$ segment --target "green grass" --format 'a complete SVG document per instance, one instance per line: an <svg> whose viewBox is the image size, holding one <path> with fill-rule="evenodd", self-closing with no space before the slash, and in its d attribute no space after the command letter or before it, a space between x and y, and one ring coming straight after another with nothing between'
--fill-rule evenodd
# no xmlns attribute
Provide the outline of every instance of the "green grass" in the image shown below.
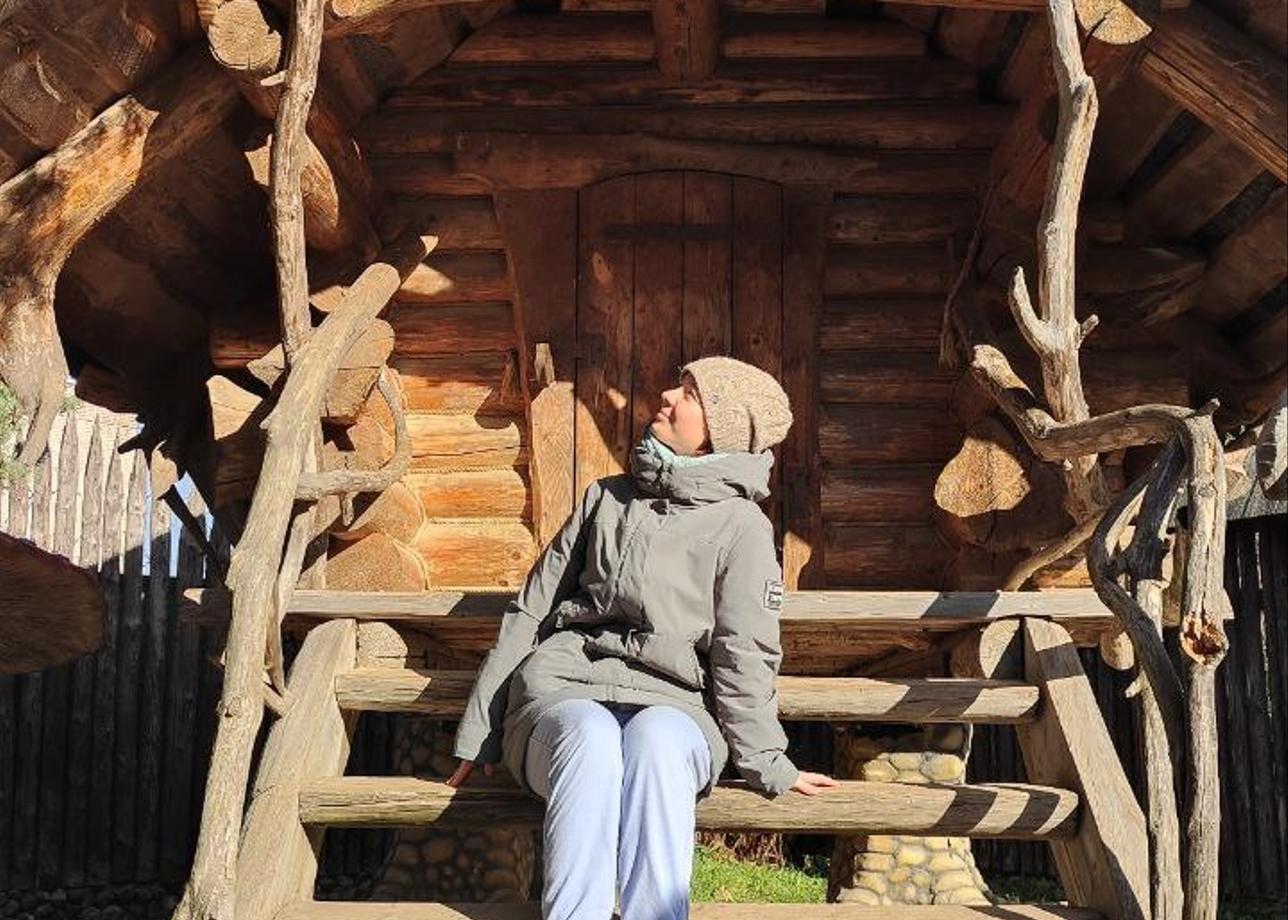
<svg viewBox="0 0 1288 920"><path fill-rule="evenodd" d="M717 853L706 847L698 846L695 850L691 897L694 902L759 903L822 903L826 898L827 876L826 859L810 862L803 868L790 867L780 868L738 861ZM1065 897L1058 882L1028 878L993 878L988 881L998 902L1005 904L1060 902ZM1282 901L1270 902L1222 902L1218 914L1219 920L1281 920L1288 915L1288 904Z"/></svg>
<svg viewBox="0 0 1288 920"><path fill-rule="evenodd" d="M826 869L820 864L812 864L804 870L792 867L780 868L741 862L716 854L707 847L695 847L694 870L691 888L691 899L696 902L822 903L826 894Z"/></svg>

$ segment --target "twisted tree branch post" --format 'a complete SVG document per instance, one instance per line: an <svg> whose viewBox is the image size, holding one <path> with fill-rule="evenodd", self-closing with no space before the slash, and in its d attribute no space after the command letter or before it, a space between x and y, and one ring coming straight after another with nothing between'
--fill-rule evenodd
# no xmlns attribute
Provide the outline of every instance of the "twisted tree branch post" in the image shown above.
<svg viewBox="0 0 1288 920"><path fill-rule="evenodd" d="M1128 575L1133 598L1140 611L1149 617L1152 635L1150 646L1162 651L1163 561L1168 551L1167 531L1175 510L1185 458L1175 436L1140 481L1145 491L1132 487L1131 493L1142 497L1130 546L1116 559L1109 558L1128 519L1120 515L1105 532L1098 533L1093 548L1093 576L1102 595L1108 581L1117 582L1116 571ZM1170 721L1162 715L1155 684L1147 675L1140 683L1138 704L1141 708L1148 821L1147 826L1151 848L1151 888L1154 918L1180 917L1184 901L1181 876L1179 814L1176 798L1176 775L1184 745L1184 731L1178 712ZM1137 611L1125 611L1126 615L1137 616Z"/></svg>
<svg viewBox="0 0 1288 920"><path fill-rule="evenodd" d="M1151 765L1150 828L1156 842L1152 862L1156 920L1184 914L1185 920L1215 920L1220 812L1213 676L1228 647L1223 626L1230 604L1223 585L1225 484L1221 445L1211 418L1214 405L1195 410L1177 406L1147 405L1093 417L1076 424L1059 424L1042 408L997 348L977 345L971 370L1016 423L1035 455L1052 460L1173 439L1177 444L1160 455L1151 471L1118 496L1104 514L1088 547L1089 568L1098 594L1120 620L1133 645L1147 684L1141 695ZM1181 455L1185 458L1193 551L1186 558L1180 645L1188 658L1186 692L1168 656L1150 608L1158 601L1163 534L1179 488ZM1175 761L1184 755L1187 766L1187 869L1181 908L1180 860L1172 781ZM1125 554L1114 555L1120 535L1142 501L1137 536ZM1118 583L1124 573L1132 578L1135 595Z"/></svg>
<svg viewBox="0 0 1288 920"><path fill-rule="evenodd" d="M230 917L235 864L252 747L263 715L262 681L266 630L273 613L282 549L312 433L320 416L326 391L343 357L398 290L403 280L429 250L418 235L394 245L384 260L367 268L347 293L340 307L328 315L300 350L285 383L277 405L261 425L267 432L264 460L243 534L234 552L226 581L234 601L227 644L225 676L196 852L191 875L175 915L176 920L206 920Z"/></svg>
<svg viewBox="0 0 1288 920"><path fill-rule="evenodd" d="M1043 390L1054 417L1061 422L1078 422L1090 417L1080 375L1079 346L1097 323L1094 315L1080 325L1075 314L1074 264L1078 208L1098 110L1096 88L1083 63L1073 3L1062 0L1048 0L1047 4L1059 101L1058 129L1038 233L1038 285L1040 317L1033 307L1022 268L1016 268L1007 300L1020 330L1039 358L1043 377ZM1095 454L1069 458L1062 466L1067 486L1066 507L1076 522L1094 516L1109 503L1107 487Z"/></svg>
<svg viewBox="0 0 1288 920"><path fill-rule="evenodd" d="M395 428L395 455L379 470L369 471L336 469L302 475L297 490L297 499L315 501L327 495L348 495L365 492L382 492L404 475L410 463L411 446L405 413L398 390L388 372L388 368L383 368L377 384L379 391L390 409Z"/></svg>
<svg viewBox="0 0 1288 920"><path fill-rule="evenodd" d="M1032 394L988 336L978 335L978 319L963 307L951 311L960 342L971 343L971 371L1013 421L1037 457L1061 464L1067 488L1066 507L1078 523L1070 534L1017 568L1007 582L1013 588L1058 551L1079 546L1097 519L1088 549L1089 570L1098 593L1119 619L1132 644L1144 678L1140 694L1148 763L1153 920L1215 920L1219 809L1213 675L1227 648L1222 623L1229 604L1223 586L1225 484L1222 450L1211 416L1214 406L1197 411L1181 406L1147 405L1091 417L1083 393L1077 352L1097 322L1094 316L1079 324L1074 313L1076 219L1097 107L1094 85L1083 65L1076 22L1071 0L1047 0L1060 109L1059 124L1038 236L1039 304L1035 311L1021 268L1014 273L1007 300L1019 329L1040 360L1049 412ZM1162 561L1168 551L1166 536L1186 468L1194 553L1186 558L1181 642L1187 658L1187 695L1163 645L1161 631ZM1097 455L1133 445L1171 442L1149 473L1111 502ZM1182 884L1174 769L1182 756L1187 766L1187 877ZM1126 552L1117 553L1118 540L1135 513L1138 527ZM1119 582L1127 575L1130 591Z"/></svg>
<svg viewBox="0 0 1288 920"><path fill-rule="evenodd" d="M1215 673L1229 648L1222 623L1232 611L1224 586L1224 560L1226 489L1222 448L1210 415L1187 419L1181 432L1189 462L1188 503L1190 519L1190 550L1186 558L1180 642L1187 659L1189 718L1187 797L1187 876L1185 920L1213 920L1217 917L1220 814L1218 740L1215 704Z"/></svg>

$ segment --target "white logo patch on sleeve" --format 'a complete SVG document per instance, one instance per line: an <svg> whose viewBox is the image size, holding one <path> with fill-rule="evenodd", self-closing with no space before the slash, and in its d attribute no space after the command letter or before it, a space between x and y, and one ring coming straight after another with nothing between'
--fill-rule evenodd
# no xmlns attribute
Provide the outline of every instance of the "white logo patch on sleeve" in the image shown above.
<svg viewBox="0 0 1288 920"><path fill-rule="evenodd" d="M783 581L776 579L768 579L765 583L762 604L766 609L777 610L781 611L783 600Z"/></svg>

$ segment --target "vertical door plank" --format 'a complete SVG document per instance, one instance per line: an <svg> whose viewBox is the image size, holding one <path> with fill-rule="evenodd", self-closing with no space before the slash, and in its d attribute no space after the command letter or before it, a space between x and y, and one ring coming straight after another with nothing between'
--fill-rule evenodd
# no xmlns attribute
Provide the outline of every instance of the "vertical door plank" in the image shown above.
<svg viewBox="0 0 1288 920"><path fill-rule="evenodd" d="M821 509L821 470L817 438L818 424L818 333L822 307L822 280L825 261L827 229L833 195L829 189L817 187L788 187L783 189L783 228L782 383L792 405L794 420L778 456L782 459L784 514L783 564L785 584L789 590L825 588L823 517Z"/></svg>
<svg viewBox="0 0 1288 920"><path fill-rule="evenodd" d="M581 494L573 492L576 359L577 191L568 189L499 191L495 197L498 225L508 253L515 291L515 317L520 369L527 386L530 439L529 465L533 526L539 547L546 546L571 513Z"/></svg>
<svg viewBox="0 0 1288 920"><path fill-rule="evenodd" d="M683 359L683 332L681 306L684 277L684 244L679 234L684 218L684 180L681 172L647 174L636 177L637 221L643 232L635 240L634 328L635 350L635 371L632 396L633 425L631 432L632 445L641 438L661 404L660 392L678 385L678 369ZM678 231L668 236L668 227Z"/></svg>
<svg viewBox="0 0 1288 920"><path fill-rule="evenodd" d="M630 398L633 343L631 306L634 282L633 247L628 240L610 239L610 229L635 223L635 178L628 176L584 188L579 195L580 222L577 337L580 355L577 373L576 468L576 493L580 496L593 480L625 471L631 427Z"/></svg>
<svg viewBox="0 0 1288 920"><path fill-rule="evenodd" d="M728 355L731 347L730 318L731 268L728 238L732 217L732 185L730 176L687 171L684 175L685 229L706 228L713 239L686 239L684 249L683 334L684 360L689 361L712 354Z"/></svg>
<svg viewBox="0 0 1288 920"><path fill-rule="evenodd" d="M736 358L764 370L777 380L781 380L783 270L782 199L781 187L776 184L746 177L735 177L732 181L732 227L730 257L732 270L731 323L731 354ZM770 481L771 497L761 506L774 525L776 545L782 546L781 448L777 447Z"/></svg>

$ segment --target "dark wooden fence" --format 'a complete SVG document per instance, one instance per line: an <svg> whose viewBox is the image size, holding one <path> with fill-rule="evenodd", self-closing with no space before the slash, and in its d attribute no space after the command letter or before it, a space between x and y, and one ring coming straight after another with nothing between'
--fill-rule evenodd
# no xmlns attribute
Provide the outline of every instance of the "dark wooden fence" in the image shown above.
<svg viewBox="0 0 1288 920"><path fill-rule="evenodd" d="M108 606L107 642L96 654L40 672L0 680L0 891L184 878L192 850L205 768L209 756L219 675L210 661L218 639L214 631L179 621L177 597L181 589L204 584L203 556L187 533L179 536L173 575L171 517L164 503L150 501L148 470L140 453L116 454L116 442L130 430L101 417L88 426L73 419L63 425L53 453L38 465L29 481L9 483L5 530L65 555L100 576Z"/></svg>
<svg viewBox="0 0 1288 920"><path fill-rule="evenodd" d="M183 589L208 583L203 558L191 535L180 532L163 502L152 501L148 470L140 454L117 455L115 445L132 431L100 422L63 425L52 457L46 457L28 482L10 484L3 529L61 553L100 574L109 606L108 641L98 653L40 673L0 678L0 891L156 881L176 888L186 876L195 843L220 683L218 631L181 620L178 599ZM1275 897L1288 895L1288 588L1288 516L1235 521L1229 528L1226 583L1238 614L1229 629L1232 649L1218 679L1222 782L1221 882L1224 894ZM359 886L383 861L391 837L378 831L328 834L320 885ZM1107 723L1134 782L1139 783L1135 719L1131 701L1123 697L1128 677L1104 667L1093 649L1083 655ZM970 775L995 781L1025 778L1011 729L986 726L975 732ZM986 875L1053 876L1045 845L977 840L975 854ZM368 715L361 721L351 763L354 772L379 773L389 768L389 721Z"/></svg>
<svg viewBox="0 0 1288 920"><path fill-rule="evenodd" d="M8 483L2 529L58 552L100 575L108 605L107 640L97 653L54 668L15 677L0 675L0 892L156 881L176 891L187 875L194 850L221 682L219 630L181 620L178 601L184 589L208 584L205 561L195 541L151 493L149 471L140 453L117 454L116 444L135 432L122 419L95 413L86 418L59 421L52 450L25 481ZM357 831L328 838L326 865L340 875L368 870L382 859L379 834ZM356 768L376 772L389 760L387 721L366 719L354 742ZM211 521L198 504L193 509L209 531ZM226 544L212 531L216 551L226 552Z"/></svg>

